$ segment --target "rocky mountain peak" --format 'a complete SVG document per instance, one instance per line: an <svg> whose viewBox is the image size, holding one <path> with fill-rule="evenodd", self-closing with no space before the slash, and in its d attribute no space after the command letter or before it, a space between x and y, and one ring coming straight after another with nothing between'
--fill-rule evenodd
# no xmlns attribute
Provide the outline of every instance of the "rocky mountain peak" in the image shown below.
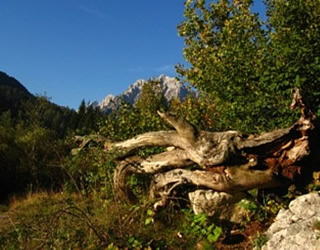
<svg viewBox="0 0 320 250"><path fill-rule="evenodd" d="M155 81L159 82L163 92L165 99L169 102L171 99L176 98L183 100L190 91L180 82L175 78L164 75L160 75L159 77L152 78L148 80L140 79L135 82L131 85L124 92L117 96L111 95L107 95L97 106L104 112L109 113L118 108L121 100L123 100L128 103L132 105L139 99L142 89L144 84L150 81Z"/></svg>

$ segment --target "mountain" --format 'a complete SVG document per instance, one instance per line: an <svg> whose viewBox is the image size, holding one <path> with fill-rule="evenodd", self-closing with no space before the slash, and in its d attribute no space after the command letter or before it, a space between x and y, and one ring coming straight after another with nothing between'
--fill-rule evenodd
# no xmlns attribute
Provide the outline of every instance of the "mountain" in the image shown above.
<svg viewBox="0 0 320 250"><path fill-rule="evenodd" d="M0 71L0 114L5 111L6 111L10 110L13 114L17 113L20 106L23 101L28 100L34 98L34 97L19 81L3 72Z"/></svg>
<svg viewBox="0 0 320 250"><path fill-rule="evenodd" d="M36 117L29 117L34 114L39 120L39 122L43 127L52 129L56 132L58 136L63 136L68 129L77 127L77 113L73 110L68 109L70 108L63 107L51 102L45 97L35 96L28 91L26 87L19 82L19 81L3 72L0 71L0 116L3 112L10 111L13 117L25 121L23 122L34 120Z"/></svg>
<svg viewBox="0 0 320 250"><path fill-rule="evenodd" d="M31 96L30 92L19 82L19 81L3 72L0 71L0 87L5 87L3 86L19 89L21 91L27 93L25 94Z"/></svg>
<svg viewBox="0 0 320 250"><path fill-rule="evenodd" d="M105 113L109 113L115 110L119 107L122 100L132 105L139 99L142 89L143 85L148 82L151 81L159 82L162 89L163 94L167 102L174 98L178 98L182 101L190 92L183 84L174 78L165 75L161 75L155 78L151 78L150 80L146 80L140 79L135 82L131 85L121 94L116 96L112 95L107 95L100 103L94 102L90 104L95 107L99 107L101 111Z"/></svg>

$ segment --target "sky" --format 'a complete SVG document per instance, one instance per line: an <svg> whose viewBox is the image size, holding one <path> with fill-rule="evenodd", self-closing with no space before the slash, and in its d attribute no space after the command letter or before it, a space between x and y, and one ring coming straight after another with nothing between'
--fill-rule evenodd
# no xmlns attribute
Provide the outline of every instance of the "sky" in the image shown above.
<svg viewBox="0 0 320 250"><path fill-rule="evenodd" d="M100 101L109 94L117 95L126 90L128 86L138 79L147 79L164 74L172 77L176 76L174 66L179 63L185 64L183 54L184 40L178 36L177 25L183 21L184 0L38 0L0 0L0 70L17 79L33 94L48 96L55 103L59 105L77 109L84 98L86 102L93 101ZM254 10L263 14L262 1L255 1Z"/></svg>

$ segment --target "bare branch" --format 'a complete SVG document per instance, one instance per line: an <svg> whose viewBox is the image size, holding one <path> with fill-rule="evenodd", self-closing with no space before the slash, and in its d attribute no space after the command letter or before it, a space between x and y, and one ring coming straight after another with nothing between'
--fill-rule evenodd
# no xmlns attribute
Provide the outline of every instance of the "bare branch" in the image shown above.
<svg viewBox="0 0 320 250"><path fill-rule="evenodd" d="M195 142L197 134L197 132L196 128L189 123L187 121L180 117L177 117L168 113L163 113L159 111L158 112L159 116L163 119L175 129L181 137L185 138L191 143Z"/></svg>
<svg viewBox="0 0 320 250"><path fill-rule="evenodd" d="M142 134L128 140L121 142L109 143L109 142L104 145L105 149L108 150L112 149L112 148L123 151L124 154L126 154L137 148L143 147L160 146L165 147L169 146L173 146L181 148L187 143L187 140L178 135L179 134L175 131L159 131L155 132L151 132Z"/></svg>

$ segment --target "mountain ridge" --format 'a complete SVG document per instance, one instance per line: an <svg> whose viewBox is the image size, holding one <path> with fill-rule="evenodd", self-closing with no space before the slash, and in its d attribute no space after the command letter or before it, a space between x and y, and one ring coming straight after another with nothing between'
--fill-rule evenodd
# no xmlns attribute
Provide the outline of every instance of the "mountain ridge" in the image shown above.
<svg viewBox="0 0 320 250"><path fill-rule="evenodd" d="M30 96L32 95L25 86L18 81L18 80L13 77L8 75L7 73L0 71L0 86L3 87L7 87L19 89L19 90L24 92L28 95Z"/></svg>
<svg viewBox="0 0 320 250"><path fill-rule="evenodd" d="M94 107L98 107L103 113L110 113L115 110L119 107L122 100L132 105L134 105L139 98L142 90L143 85L151 81L159 82L160 86L161 86L162 92L165 98L166 102L168 102L174 98L178 98L182 101L189 93L190 95L191 91L179 81L175 78L164 75L159 75L161 76L151 78L147 80L141 79L136 80L133 84L129 85L129 86L125 91L120 94L115 96L110 94L105 97L100 103L96 102L91 103Z"/></svg>
<svg viewBox="0 0 320 250"><path fill-rule="evenodd" d="M4 72L0 71L0 114L7 111L11 111L12 114L17 115L19 109L21 104L23 101L31 99L35 97L28 91L26 87L13 77L10 76Z"/></svg>

